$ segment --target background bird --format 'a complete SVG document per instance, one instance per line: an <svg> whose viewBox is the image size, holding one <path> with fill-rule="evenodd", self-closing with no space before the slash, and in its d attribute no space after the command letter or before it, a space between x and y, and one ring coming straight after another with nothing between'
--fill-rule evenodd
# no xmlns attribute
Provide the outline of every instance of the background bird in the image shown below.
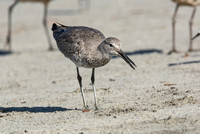
<svg viewBox="0 0 200 134"><path fill-rule="evenodd" d="M176 50L175 45L175 30L176 18L178 10L180 6L188 6L193 7L193 11L191 17L189 21L189 27L190 31L189 38L190 40L189 47L188 51L192 51L193 50L192 45L192 31L193 21L196 11L196 6L199 6L200 4L200 0L171 0L176 3L176 6L174 14L172 18L172 50L167 53L170 54L178 51Z"/></svg>
<svg viewBox="0 0 200 134"><path fill-rule="evenodd" d="M15 6L20 2L39 2L44 4L44 11L43 20L43 24L47 38L49 46L49 50L53 50L53 48L52 44L48 30L47 23L47 17L48 9L48 5L51 0L15 0L13 4L9 7L8 18L8 31L7 35L6 44L7 45L9 50L11 51L11 38L12 24L11 26L12 20L12 12Z"/></svg>

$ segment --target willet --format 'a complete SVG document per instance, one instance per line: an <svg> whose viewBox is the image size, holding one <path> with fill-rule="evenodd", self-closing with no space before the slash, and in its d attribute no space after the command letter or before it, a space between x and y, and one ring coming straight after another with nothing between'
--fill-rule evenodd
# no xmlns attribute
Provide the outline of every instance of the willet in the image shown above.
<svg viewBox="0 0 200 134"><path fill-rule="evenodd" d="M177 51L175 47L175 27L177 12L179 7L182 6L188 6L193 7L193 11L189 22L190 36L190 43L188 51L192 51L193 50L192 47L192 29L193 21L196 10L196 6L199 6L200 4L200 0L171 0L177 4L175 10L174 14L172 18L172 50L167 53L170 54L174 52L178 52Z"/></svg>
<svg viewBox="0 0 200 134"><path fill-rule="evenodd" d="M105 38L105 36L99 31L95 29L87 27L81 26L65 26L61 24L58 25L54 23L52 26L53 35L59 49L64 55L65 57L70 59L76 66L77 73L77 77L80 87L82 97L83 101L84 109L88 109L85 100L82 83L82 79L79 72L79 67L92 68L91 82L92 82L94 96L95 106L96 111L98 109L97 104L95 85L94 83L95 81L95 68L103 66L107 64L113 56L119 56L123 59L129 64L131 68L135 69L136 65L134 63L121 49L121 43L118 39L113 37Z"/></svg>

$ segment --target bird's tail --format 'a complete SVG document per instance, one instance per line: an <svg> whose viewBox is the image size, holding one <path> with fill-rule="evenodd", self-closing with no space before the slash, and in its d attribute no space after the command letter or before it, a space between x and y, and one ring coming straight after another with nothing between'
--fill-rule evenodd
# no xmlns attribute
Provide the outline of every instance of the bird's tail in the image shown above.
<svg viewBox="0 0 200 134"><path fill-rule="evenodd" d="M62 27L67 28L69 26L66 26L57 22L55 23L53 23L51 30L53 31L57 30L57 29ZM58 24L58 25L57 26L57 24Z"/></svg>
<svg viewBox="0 0 200 134"><path fill-rule="evenodd" d="M57 26L54 22L51 29L53 31L57 30Z"/></svg>
<svg viewBox="0 0 200 134"><path fill-rule="evenodd" d="M67 27L66 28L69 26L66 26L60 23L56 22L57 24L63 27Z"/></svg>

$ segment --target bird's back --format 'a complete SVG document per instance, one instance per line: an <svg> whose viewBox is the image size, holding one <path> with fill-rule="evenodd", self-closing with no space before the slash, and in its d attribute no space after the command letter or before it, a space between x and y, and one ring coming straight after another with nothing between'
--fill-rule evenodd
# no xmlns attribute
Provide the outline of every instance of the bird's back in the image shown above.
<svg viewBox="0 0 200 134"><path fill-rule="evenodd" d="M99 31L95 29L87 27L81 26L75 26L73 27L60 27L56 30L54 30L54 37L57 43L57 45L60 51L68 58L74 62L77 66L90 67L90 61L91 59L96 57L91 57L94 56L98 56L98 54L94 54L96 51L97 47L101 44L104 39L105 41L105 36Z"/></svg>
<svg viewBox="0 0 200 134"><path fill-rule="evenodd" d="M171 0L174 2L180 5L193 6L199 6L200 4L200 0Z"/></svg>

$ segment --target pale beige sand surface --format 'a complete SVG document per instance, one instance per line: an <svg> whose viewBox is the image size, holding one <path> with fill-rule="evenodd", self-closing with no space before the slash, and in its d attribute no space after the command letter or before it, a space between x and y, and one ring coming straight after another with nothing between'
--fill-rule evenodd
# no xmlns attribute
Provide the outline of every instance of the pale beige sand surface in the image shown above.
<svg viewBox="0 0 200 134"><path fill-rule="evenodd" d="M92 111L83 113L80 109L83 105L76 74L75 65L61 54L57 49L56 42L52 39L56 50L52 52L47 51L48 46L42 23L42 14L43 8L41 4L20 4L14 9L13 20L13 53L6 55L0 55L0 107L4 112L0 114L0 133L10 133L14 134L29 133L95 133L186 133L200 133L200 52L194 52L185 56L189 43L188 21L193 8L185 7L180 8L177 20L177 49L181 51L179 54L165 55L171 48L171 19L175 6L171 1L163 0L92 0L90 10L85 11L80 13L76 13L77 5L76 1L72 0L55 0L50 5L50 11L48 19L50 30L51 24L55 21L68 25L82 25L96 28L103 32L106 37L113 36L119 38L123 44L123 50L129 53L129 57L136 63L138 67L134 72L122 59L118 58L113 59L110 63L103 67L96 69L96 83L98 103L100 110L94 112L94 105L92 89L90 83L91 69L80 69L85 90L86 100ZM0 46L2 51L4 45L7 29L7 8L14 1L10 0L0 0ZM194 23L194 34L200 27L200 14L198 10ZM194 49L200 49L200 39L194 40ZM59 15L55 15L55 10L67 10Z"/></svg>

